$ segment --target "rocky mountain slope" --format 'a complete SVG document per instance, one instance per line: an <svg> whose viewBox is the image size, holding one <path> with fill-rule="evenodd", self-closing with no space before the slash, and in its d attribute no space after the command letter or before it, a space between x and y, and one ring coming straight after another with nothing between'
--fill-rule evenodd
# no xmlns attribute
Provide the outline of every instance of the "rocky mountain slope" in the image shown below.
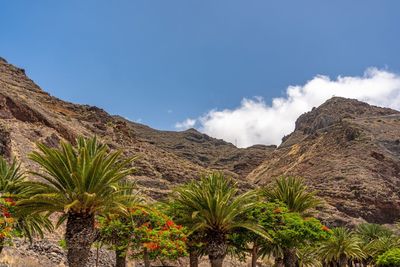
<svg viewBox="0 0 400 267"><path fill-rule="evenodd" d="M335 219L339 223L347 222L357 218L361 218L371 222L386 223L392 223L399 219L400 209L400 112L390 109L377 107L355 100L334 97L319 107L303 115L298 118L294 132L284 138L282 144L258 167L249 174L247 179L258 184L268 183L275 177L282 175L303 176L311 187L318 190L321 197L327 202L325 215Z"/></svg>
<svg viewBox="0 0 400 267"><path fill-rule="evenodd" d="M240 149L229 143L215 139L200 133L193 129L183 132L175 132L159 131L146 126L128 121L118 116L112 116L101 109L96 107L69 103L53 97L44 91L25 75L25 71L10 64L0 57L0 154L10 157L18 157L23 163L24 167L35 168L27 158L27 154L35 149L35 142L44 142L55 147L63 139L73 142L78 135L92 136L96 135L112 148L122 148L127 155L136 155L140 158L136 161L137 168L136 179L148 194L156 198L165 195L173 185L195 178L211 169L224 171L235 178L241 179L264 160L265 156L269 154L276 147L256 146L245 149Z"/></svg>
<svg viewBox="0 0 400 267"><path fill-rule="evenodd" d="M221 170L241 181L244 188L257 184L264 184L281 175L290 175L303 176L312 187L318 190L327 203L325 215L339 221L347 221L358 218L376 222L389 223L397 219L400 209L399 185L400 181L400 112L385 108L376 107L354 100L336 97L298 118L294 132L284 138L280 147L259 145L244 149L240 149L229 143L208 136L192 129L183 132L159 131L144 125L131 122L120 117L110 115L100 108L66 102L49 95L26 76L24 71L0 59L0 154L21 159L25 167L35 168L25 155L35 149L35 142L44 142L55 147L62 138L73 142L76 136L81 135L90 136L97 135L112 148L122 148L127 155L138 155L136 179L145 192L156 199L163 196L176 184L195 178L210 170Z"/></svg>
<svg viewBox="0 0 400 267"><path fill-rule="evenodd" d="M400 112L385 108L376 107L354 100L335 97L311 111L300 116L296 123L294 132L284 138L280 147L259 145L244 149L237 148L232 144L208 136L192 129L182 132L160 131L141 124L130 122L119 116L113 116L96 107L65 102L50 95L40 88L26 76L25 71L8 63L0 57L0 154L8 158L15 157L22 161L24 168L32 169L37 168L27 158L27 154L35 149L35 142L43 142L51 146L57 146L62 139L73 142L78 135L92 136L96 135L112 148L122 148L126 154L140 156L136 162L137 172L134 178L147 194L155 199L165 196L174 185L196 178L210 170L220 170L232 176L240 182L243 189L258 185L268 184L276 177L283 175L302 176L311 187L317 190L326 203L317 215L328 223L339 224L365 220L372 222L391 223L399 219L400 209ZM35 249L8 249L10 255L23 255L17 259L29 261L33 257L39 260L37 265L48 266L62 266L63 254L59 253L51 259L44 259L39 252L43 250L43 245ZM45 244L46 249L58 250L55 239ZM49 260L54 263L47 264Z"/></svg>

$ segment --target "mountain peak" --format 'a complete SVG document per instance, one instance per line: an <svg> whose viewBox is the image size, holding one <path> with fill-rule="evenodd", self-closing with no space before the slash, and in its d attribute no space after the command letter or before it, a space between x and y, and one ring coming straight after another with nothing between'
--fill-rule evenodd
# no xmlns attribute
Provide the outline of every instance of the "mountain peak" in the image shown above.
<svg viewBox="0 0 400 267"><path fill-rule="evenodd" d="M333 97L321 105L302 115L296 120L295 129L297 131L303 131L303 133L308 134L315 132L317 130L328 127L346 118L357 118L381 116L393 114L397 114L400 112L392 109L374 106L358 100L340 97Z"/></svg>

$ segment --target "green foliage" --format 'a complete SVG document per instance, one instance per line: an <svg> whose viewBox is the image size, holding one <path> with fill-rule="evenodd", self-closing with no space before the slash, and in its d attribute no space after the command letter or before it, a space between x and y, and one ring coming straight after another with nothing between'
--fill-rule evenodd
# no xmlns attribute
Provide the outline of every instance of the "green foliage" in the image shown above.
<svg viewBox="0 0 400 267"><path fill-rule="evenodd" d="M58 244L63 250L67 250L67 244L65 239L61 239L58 243Z"/></svg>
<svg viewBox="0 0 400 267"><path fill-rule="evenodd" d="M274 187L265 189L264 194L269 201L279 201L285 204L291 212L295 212L304 213L310 209L315 207L320 204L320 200L316 196L316 191L309 192L308 187L304 184L303 179L294 177L281 177L275 181Z"/></svg>
<svg viewBox="0 0 400 267"><path fill-rule="evenodd" d="M274 239L281 247L288 248L293 248L300 247L304 245L325 240L329 238L331 234L330 230L325 226L320 223L320 221L315 218L304 218L298 213L284 213L282 216L282 224L277 227L275 234Z"/></svg>
<svg viewBox="0 0 400 267"><path fill-rule="evenodd" d="M255 192L249 192L239 195L236 182L230 179L225 177L220 173L214 173L203 177L198 181L194 181L177 188L172 198L175 203L176 210L178 211L191 228L192 231L197 231L216 232L226 234L237 228L243 228L262 233L261 229L253 222L245 219L244 214L255 206L256 195Z"/></svg>
<svg viewBox="0 0 400 267"><path fill-rule="evenodd" d="M174 223L170 218L158 211L141 207L129 208L129 216L104 216L98 217L98 227L102 241L110 245L113 249L127 253L133 258L142 258L145 251L148 253L150 259L167 259L174 260L182 256L186 256L186 230L181 226Z"/></svg>
<svg viewBox="0 0 400 267"><path fill-rule="evenodd" d="M50 148L43 144L38 144L39 152L33 152L29 157L41 166L42 172L32 172L37 176L42 178L45 182L35 182L36 190L36 194L29 199L21 202L24 207L39 212L44 211L51 212L77 213L94 214L108 210L124 210L124 206L121 202L118 185L123 178L132 173L135 169L130 166L134 158L123 159L121 151L113 152L109 152L108 147L99 143L96 138L88 139L79 137L75 147L68 143L62 142L60 148Z"/></svg>
<svg viewBox="0 0 400 267"><path fill-rule="evenodd" d="M299 267L322 267L321 261L319 260L318 253L318 248L314 246L305 246L297 250L298 262Z"/></svg>
<svg viewBox="0 0 400 267"><path fill-rule="evenodd" d="M375 258L379 255L391 248L395 247L399 240L394 234L391 230L381 225L369 223L365 223L358 225L355 231L356 236L360 239L360 245L362 249L365 254L364 263L372 263Z"/></svg>
<svg viewBox="0 0 400 267"><path fill-rule="evenodd" d="M15 209L15 202L10 198L0 198L0 238L2 241L5 240L8 242L11 242L12 238L16 236L20 233L16 230Z"/></svg>
<svg viewBox="0 0 400 267"><path fill-rule="evenodd" d="M377 224L368 223L365 223L358 225L356 230L355 232L359 238L360 238L363 243L367 244L381 237L394 235L393 234L393 232L389 229L381 225Z"/></svg>
<svg viewBox="0 0 400 267"><path fill-rule="evenodd" d="M366 253L374 258L378 256L391 249L400 247L400 239L398 236L394 235L389 235L385 236L382 236L372 241L367 245L366 245L364 249Z"/></svg>
<svg viewBox="0 0 400 267"><path fill-rule="evenodd" d="M319 248L319 254L322 259L327 262L338 262L344 259L361 259L365 258L365 254L362 249L360 240L354 233L347 229L342 227L332 228L332 236L327 240L323 242Z"/></svg>
<svg viewBox="0 0 400 267"><path fill-rule="evenodd" d="M400 248L395 248L389 250L383 254L379 256L378 257L376 263L379 266L393 267L400 266Z"/></svg>
<svg viewBox="0 0 400 267"><path fill-rule="evenodd" d="M114 250L121 251L126 251L129 246L132 233L134 231L136 224L129 216L125 217L115 216L112 215L108 216L97 216L96 228L98 228L101 242L107 244L109 248Z"/></svg>
<svg viewBox="0 0 400 267"><path fill-rule="evenodd" d="M53 231L53 226L48 217L41 214L33 213L22 209L19 205L19 200L28 198L35 193L34 188L31 183L27 181L23 171L21 171L20 166L15 159L9 165L4 158L0 157L0 193L3 198L0 204L2 208L4 218L1 222L2 232L0 236L4 236L10 240L18 233L18 236L22 236L26 237L31 241L34 236L38 236L43 237L45 231ZM13 217L6 217L11 212ZM11 227L13 231L9 231ZM10 221L14 221L11 224Z"/></svg>
<svg viewBox="0 0 400 267"><path fill-rule="evenodd" d="M258 256L264 256L268 255L276 257L281 257L284 249L296 248L298 249L307 247L312 244L328 239L331 234L329 229L314 218L304 218L298 213L290 212L284 203L277 202L258 202L246 215L249 219L255 221L267 232L271 239L266 239L254 233L246 231L238 232L235 238L234 243L238 250L250 250L244 244L252 243L254 247L259 248ZM310 258L306 258L309 254L304 253L303 266L309 264Z"/></svg>
<svg viewBox="0 0 400 267"><path fill-rule="evenodd" d="M150 259L172 259L174 260L182 256L187 256L186 247L186 241L187 239L186 230L180 225L175 224L170 218L158 211L140 208L131 210L132 221L137 225L134 229L134 233L131 237L130 243L131 243L130 247L132 252L131 256L135 258L139 258L143 256L143 251L147 251Z"/></svg>
<svg viewBox="0 0 400 267"><path fill-rule="evenodd" d="M25 181L25 177L23 173L20 168L20 164L14 159L11 164L8 164L4 158L0 156L0 191L3 195L5 194L11 196L23 193L26 189L28 187Z"/></svg>
<svg viewBox="0 0 400 267"><path fill-rule="evenodd" d="M203 242L205 237L205 233L200 231L193 231L193 223L192 219L191 214L187 212L186 207L183 206L174 199L171 199L167 202L159 202L157 208L159 210L161 210L175 222L180 225L184 225L187 230L187 239L186 243L188 252L195 253L199 256L205 255L205 243Z"/></svg>
<svg viewBox="0 0 400 267"><path fill-rule="evenodd" d="M225 177L222 173L213 173L202 177L199 181L193 181L176 189L172 198L173 205L184 225L188 227L191 231L191 237L195 236L200 239L192 239L190 243L199 244L204 244L204 253L208 255L212 265L215 260L222 260L229 251L228 241L229 235L240 229L245 229L257 233L267 239L271 237L253 220L246 218L245 214L254 207L258 197L255 191L240 194L236 183L230 179ZM191 244L190 248L194 248Z"/></svg>

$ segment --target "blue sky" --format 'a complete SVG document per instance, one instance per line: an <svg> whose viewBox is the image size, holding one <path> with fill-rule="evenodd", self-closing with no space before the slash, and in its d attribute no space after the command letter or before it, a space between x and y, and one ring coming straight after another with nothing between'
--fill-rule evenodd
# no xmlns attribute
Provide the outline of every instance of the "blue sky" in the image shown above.
<svg viewBox="0 0 400 267"><path fill-rule="evenodd" d="M62 99L99 106L114 114L119 114L133 120L139 120L155 128L173 130L176 122L201 116L213 109L234 109L240 106L243 98L263 97L267 106L273 98L285 96L288 85L303 85L320 73L334 78L339 75L362 76L367 67L375 67L395 73L400 72L400 1L338 0L271 1L261 0L248 1L228 0L177 1L173 0L145 1L121 0L117 1L101 0L69 1L15 0L0 2L0 55L11 63L25 68L29 76L45 90Z"/></svg>

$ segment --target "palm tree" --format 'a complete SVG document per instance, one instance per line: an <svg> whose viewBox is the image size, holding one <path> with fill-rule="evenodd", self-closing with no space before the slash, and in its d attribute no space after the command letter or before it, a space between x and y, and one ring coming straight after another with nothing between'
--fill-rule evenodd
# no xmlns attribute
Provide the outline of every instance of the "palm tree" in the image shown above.
<svg viewBox="0 0 400 267"><path fill-rule="evenodd" d="M361 247L361 243L358 237L348 229L342 227L332 228L332 235L330 239L323 241L318 251L321 258L325 263L331 263L336 264L340 267L345 266L349 260L359 260L364 259L365 255Z"/></svg>
<svg viewBox="0 0 400 267"><path fill-rule="evenodd" d="M0 193L1 197L9 197L17 200L29 197L34 192L31 183L27 181L24 172L21 170L20 165L14 158L10 165L4 158L0 156ZM49 231L53 231L53 226L51 222L48 218L48 216L43 216L42 214L28 213L17 205L15 208L15 216L16 222L15 227L26 237L32 242L33 236L39 236L43 238L44 230ZM5 240L3 236L0 240L0 254L4 247Z"/></svg>
<svg viewBox="0 0 400 267"><path fill-rule="evenodd" d="M387 247L391 244L396 244L398 241L398 237L396 243L396 238L391 230L381 225L377 224L368 223L364 223L357 226L355 233L359 238L361 242L361 246L366 256L363 260L363 264L366 266L371 263L374 257L385 251Z"/></svg>
<svg viewBox="0 0 400 267"><path fill-rule="evenodd" d="M134 158L122 159L122 151L110 152L107 146L99 143L96 138L86 139L80 136L77 140L77 145L73 147L70 143L62 142L59 148L51 148L43 144L38 144L39 151L31 153L29 157L41 167L41 172L32 172L37 176L42 178L45 182L36 182L37 194L29 199L21 202L24 207L37 212L46 211L50 213L58 212L62 213L58 225L67 219L65 237L68 251L67 258L70 267L82 267L87 265L91 245L96 238L95 223L95 215L112 210L122 212L125 208L122 202L118 185L123 178L133 173L134 169L131 165Z"/></svg>
<svg viewBox="0 0 400 267"><path fill-rule="evenodd" d="M276 179L273 188L267 188L263 191L265 196L270 200L277 200L285 204L291 212L305 213L319 205L321 202L316 196L317 191L309 191L302 178L294 177L281 177Z"/></svg>
<svg viewBox="0 0 400 267"><path fill-rule="evenodd" d="M255 205L254 199L256 195L253 191L239 195L237 185L231 179L225 178L222 173L214 173L202 177L199 181L193 181L176 189L173 198L180 210L180 214L186 214L187 220L191 221L190 225L193 232L197 232L204 233L205 250L208 255L212 267L221 267L228 249L227 238L228 234L233 232L235 229L244 228L258 233L268 239L268 235L252 221L246 220L244 214Z"/></svg>
<svg viewBox="0 0 400 267"><path fill-rule="evenodd" d="M271 255L275 260L275 267L280 267L284 265L283 258L283 248L278 244L274 242L265 242L261 249L259 253L261 256L261 258L265 258L266 256L270 257Z"/></svg>
<svg viewBox="0 0 400 267"><path fill-rule="evenodd" d="M378 256L391 249L398 248L400 247L400 237L399 237L395 235L383 235L372 241L368 244L365 247L365 251L372 259Z"/></svg>
<svg viewBox="0 0 400 267"><path fill-rule="evenodd" d="M309 246L305 246L297 251L298 261L298 266L301 267L322 267L321 261L318 258L318 252L316 248L314 247Z"/></svg>
<svg viewBox="0 0 400 267"><path fill-rule="evenodd" d="M306 216L310 209L314 208L322 202L316 197L316 191L309 191L302 178L292 177L281 177L276 179L273 187L264 188L263 193L269 201L279 201L285 204L290 212L297 212ZM297 260L296 249L292 248L291 249L283 248L283 259L285 266L293 267Z"/></svg>

